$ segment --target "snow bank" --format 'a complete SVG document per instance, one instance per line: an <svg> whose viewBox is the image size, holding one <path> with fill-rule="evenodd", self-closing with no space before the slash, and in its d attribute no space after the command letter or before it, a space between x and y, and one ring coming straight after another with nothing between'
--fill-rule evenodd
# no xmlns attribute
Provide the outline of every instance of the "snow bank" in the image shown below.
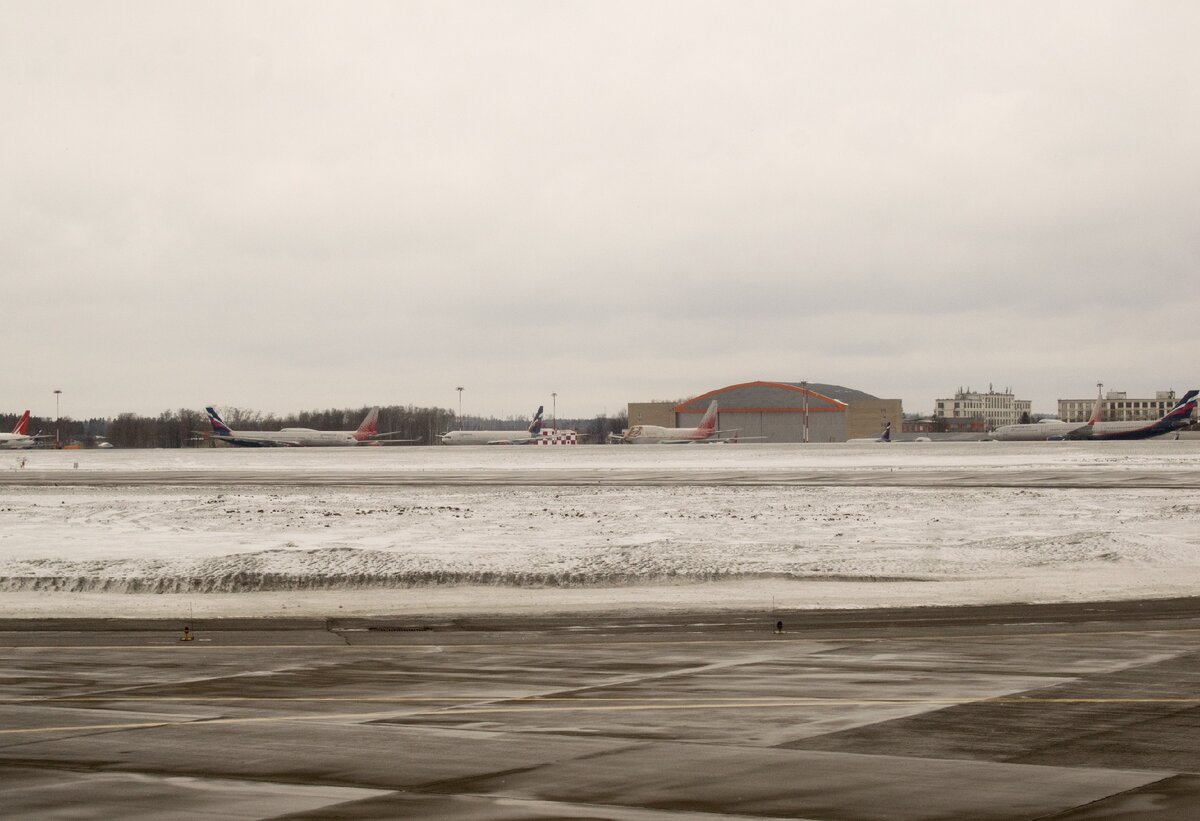
<svg viewBox="0 0 1200 821"><path fill-rule="evenodd" d="M760 606L768 591L791 606L849 606L1118 598L1200 594L1200 509L1191 490L1086 487L998 488L826 486L402 487L239 487L220 484L236 458L283 476L364 470L385 463L393 470L490 469L614 465L628 459L647 468L699 469L706 463L745 471L791 469L805 460L827 461L841 471L943 467L1019 474L1034 468L1111 475L1124 471L1196 478L1200 464L1198 443L1000 445L645 448L574 448L569 456L522 449L365 449L361 451L168 451L119 454L122 470L156 470L181 461L214 477L198 487L28 487L10 484L0 489L0 615L81 610L86 613L161 611L200 600L238 614L358 612L369 603L386 611L412 606L457 611L562 607ZM61 454L33 454L56 470L73 471ZM67 454L102 466L112 452Z"/></svg>

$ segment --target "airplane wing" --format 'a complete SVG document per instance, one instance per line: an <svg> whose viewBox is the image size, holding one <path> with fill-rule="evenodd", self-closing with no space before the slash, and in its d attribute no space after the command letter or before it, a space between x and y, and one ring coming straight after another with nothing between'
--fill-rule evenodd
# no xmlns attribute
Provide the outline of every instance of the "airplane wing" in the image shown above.
<svg viewBox="0 0 1200 821"><path fill-rule="evenodd" d="M744 436L740 435L741 428L735 428L731 429L724 429L715 431L713 438L702 440L702 442L715 442L720 441L731 442L757 440L764 440L770 438L766 436Z"/></svg>
<svg viewBox="0 0 1200 821"><path fill-rule="evenodd" d="M298 440L281 440L247 439L236 437L216 435L206 431L191 431L194 435L208 439L225 442L229 445L255 447L299 447L303 444Z"/></svg>
<svg viewBox="0 0 1200 821"><path fill-rule="evenodd" d="M247 439L232 437L215 437L220 441L225 441L233 445L252 447L300 447L304 445L300 440L275 440Z"/></svg>
<svg viewBox="0 0 1200 821"><path fill-rule="evenodd" d="M392 439L386 438L400 435L400 431L389 432L372 434L358 441L362 444L389 444L412 443L424 441L424 437L400 439Z"/></svg>
<svg viewBox="0 0 1200 821"><path fill-rule="evenodd" d="M1079 427L1061 434L1062 439L1077 440L1091 439L1094 429L1093 424L1090 420L1089 422Z"/></svg>
<svg viewBox="0 0 1200 821"><path fill-rule="evenodd" d="M658 444L693 444L700 445L722 443L736 443L740 441L745 441L765 439L769 437L763 436L744 437L742 436L731 436L729 437L714 437L706 439L687 439L663 440Z"/></svg>

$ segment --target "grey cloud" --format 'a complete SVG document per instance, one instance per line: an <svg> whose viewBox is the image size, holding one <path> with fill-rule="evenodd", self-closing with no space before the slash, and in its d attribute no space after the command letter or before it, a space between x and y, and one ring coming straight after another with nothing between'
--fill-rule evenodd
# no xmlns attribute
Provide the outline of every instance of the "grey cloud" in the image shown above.
<svg viewBox="0 0 1200 821"><path fill-rule="evenodd" d="M343 10L318 4L108 5L40 4L7 10L0 34L0 152L10 159L0 171L0 281L22 294L20 309L0 334L5 350L39 349L39 362L6 374L3 394L13 407L60 385L97 414L217 401L281 411L379 400L453 404L455 384L468 383L475 410L510 414L556 390L585 413L639 398L681 395L748 378L815 378L901 398L918 410L963 382L1006 381L1044 406L1085 376L1148 391L1190 379L1186 364L1160 355L1165 333L1193 321L1200 298L1195 197L1200 192L1198 60L1191 42L1200 13L1187 4L1064 3L757 4L358 4Z"/></svg>

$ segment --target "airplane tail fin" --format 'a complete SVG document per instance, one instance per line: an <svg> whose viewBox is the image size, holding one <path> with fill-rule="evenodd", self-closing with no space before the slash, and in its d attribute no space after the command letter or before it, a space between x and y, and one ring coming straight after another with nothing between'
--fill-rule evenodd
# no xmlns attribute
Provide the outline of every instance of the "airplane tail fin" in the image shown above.
<svg viewBox="0 0 1200 821"><path fill-rule="evenodd" d="M1199 393L1200 395L1200 390L1190 390L1180 399L1172 410L1172 412L1194 401Z"/></svg>
<svg viewBox="0 0 1200 821"><path fill-rule="evenodd" d="M882 433L880 437L880 442L890 442L891 440L892 425L890 421L886 423L886 424Z"/></svg>
<svg viewBox="0 0 1200 821"><path fill-rule="evenodd" d="M209 416L213 434L219 436L232 436L232 432L229 427L225 424L219 415L213 407L206 407L206 411Z"/></svg>
<svg viewBox="0 0 1200 821"><path fill-rule="evenodd" d="M379 407L373 407L368 413L354 433L354 438L359 441L363 441L372 438L378 434L377 420L379 411Z"/></svg>
<svg viewBox="0 0 1200 821"><path fill-rule="evenodd" d="M543 424L543 416L544 406L539 406L529 427L528 426L528 431L531 435L536 436L540 435Z"/></svg>
<svg viewBox="0 0 1200 821"><path fill-rule="evenodd" d="M1092 426L1102 421L1102 411L1103 401L1102 394L1098 394L1091 416L1086 423L1088 426Z"/></svg>
<svg viewBox="0 0 1200 821"><path fill-rule="evenodd" d="M1168 413L1163 418L1172 420L1190 416L1197 406L1197 395L1200 394L1200 390L1191 390L1186 393Z"/></svg>
<svg viewBox="0 0 1200 821"><path fill-rule="evenodd" d="M718 404L717 400L713 400L706 411L699 424L696 432L703 437L708 437L715 433L717 429L718 417Z"/></svg>
<svg viewBox="0 0 1200 821"><path fill-rule="evenodd" d="M28 427L30 416L30 411L27 409L20 418L12 431L13 434L23 435L27 435Z"/></svg>

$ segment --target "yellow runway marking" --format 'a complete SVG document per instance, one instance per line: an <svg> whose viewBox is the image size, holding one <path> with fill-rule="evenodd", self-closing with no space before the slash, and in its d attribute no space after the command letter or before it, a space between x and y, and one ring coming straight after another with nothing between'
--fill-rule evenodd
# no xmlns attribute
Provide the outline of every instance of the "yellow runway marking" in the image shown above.
<svg viewBox="0 0 1200 821"><path fill-rule="evenodd" d="M401 717L414 718L428 717L450 719L464 716L509 713L595 713L694 710L735 710L807 707L890 706L928 705L945 706L964 704L1042 704L1200 705L1200 697L1160 698L1079 698L984 697L964 699L824 699L820 698L729 702L712 701L687 703L661 702L622 704L591 704L540 706L536 704L458 708L452 707L442 710L424 711L397 715L396 711L217 718L180 721L158 721L4 729L0 730L0 736L60 732L86 732L166 727L280 723L298 721L367 721Z"/></svg>

